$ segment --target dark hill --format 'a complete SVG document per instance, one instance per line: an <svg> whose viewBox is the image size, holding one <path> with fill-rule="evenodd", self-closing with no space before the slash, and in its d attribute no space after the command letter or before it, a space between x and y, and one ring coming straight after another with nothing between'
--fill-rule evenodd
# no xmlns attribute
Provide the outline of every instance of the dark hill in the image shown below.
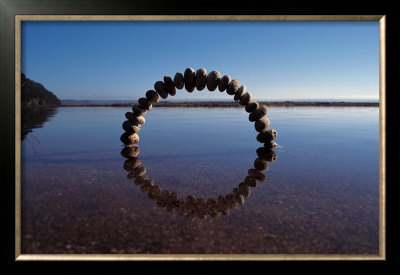
<svg viewBox="0 0 400 275"><path fill-rule="evenodd" d="M42 84L36 82L29 79L22 73L21 76L21 104L26 106L27 105L31 106L54 105L60 105L61 101L51 92L46 89Z"/></svg>

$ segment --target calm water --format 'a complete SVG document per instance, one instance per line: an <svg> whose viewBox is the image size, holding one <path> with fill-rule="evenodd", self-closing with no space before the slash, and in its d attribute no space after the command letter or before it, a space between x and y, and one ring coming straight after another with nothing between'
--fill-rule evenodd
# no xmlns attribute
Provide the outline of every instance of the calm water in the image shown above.
<svg viewBox="0 0 400 275"><path fill-rule="evenodd" d="M123 167L124 159L120 153L123 146L119 139L123 131L121 125L129 108L93 107L62 108L43 114L30 114L31 120L27 125L34 128L24 136L22 143L22 253L241 253L307 253L330 254L334 253L377 254L379 246L379 138L378 107L273 107L269 108L270 127L278 131L276 154L278 160L270 163L266 181L251 189L251 193L243 205L218 218L197 219L193 221L160 207L128 177ZM154 108L145 115L146 122L139 134L140 157L147 176L159 186L184 198L189 195L206 198L229 194L243 180L257 157L256 150L261 145L256 139L256 133L243 108Z"/></svg>

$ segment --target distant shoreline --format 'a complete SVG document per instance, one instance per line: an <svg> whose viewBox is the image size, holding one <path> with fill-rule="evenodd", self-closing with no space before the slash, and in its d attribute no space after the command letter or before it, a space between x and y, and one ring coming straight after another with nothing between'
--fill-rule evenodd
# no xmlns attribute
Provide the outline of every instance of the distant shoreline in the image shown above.
<svg viewBox="0 0 400 275"><path fill-rule="evenodd" d="M267 106L288 107L308 106L323 107L379 107L379 102L304 102L286 101L272 102L260 101L259 103ZM211 102L160 102L152 107L210 107L208 108L217 107L243 107L237 102L215 102L209 101ZM112 103L94 104L90 103L86 104L71 104L51 105L33 106L29 106L24 105L23 107L131 107L137 103Z"/></svg>

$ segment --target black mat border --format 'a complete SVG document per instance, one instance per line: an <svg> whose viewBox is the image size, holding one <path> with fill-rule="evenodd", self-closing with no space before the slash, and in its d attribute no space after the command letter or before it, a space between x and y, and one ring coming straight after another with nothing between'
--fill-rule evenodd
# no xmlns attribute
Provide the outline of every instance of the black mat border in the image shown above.
<svg viewBox="0 0 400 275"><path fill-rule="evenodd" d="M10 274L19 274L38 271L42 274L173 274L181 273L194 274L255 273L283 274L287 271L322 272L326 271L341 272L347 271L356 272L370 271L382 274L394 274L396 270L400 272L399 263L399 210L400 185L399 172L400 168L399 163L400 153L398 144L399 113L400 104L398 98L400 78L399 67L400 61L398 35L399 12L391 1L352 3L348 1L323 2L325 1L289 3L285 1L274 1L280 3L246 0L238 3L231 1L159 1L89 0L0 0L0 80L1 98L0 102L1 132L1 173L2 177L1 202L1 218L3 230L1 244L1 270L8 269ZM247 15L386 15L387 45L386 51L387 75L387 92L386 96L387 130L386 134L387 160L387 261L307 261L295 262L291 261L265 262L14 262L14 190L15 174L14 99L14 18L15 14L59 15L65 14L76 15Z"/></svg>

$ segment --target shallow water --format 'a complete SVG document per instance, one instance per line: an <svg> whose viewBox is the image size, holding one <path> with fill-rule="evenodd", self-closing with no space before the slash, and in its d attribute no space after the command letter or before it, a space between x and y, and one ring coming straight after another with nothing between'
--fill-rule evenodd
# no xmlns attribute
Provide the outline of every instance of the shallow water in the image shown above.
<svg viewBox="0 0 400 275"><path fill-rule="evenodd" d="M123 166L125 159L119 154L123 147L119 138L123 131L121 125L129 108L95 107L64 107L51 112L46 122L32 124L43 126L27 134L22 142L21 196L22 253L231 253L258 253L377 254L379 246L379 109L374 107L273 107L269 108L270 127L278 131L276 154L278 160L269 163L266 181L251 189L251 193L243 205L218 218L197 219L193 221L161 207L128 178ZM145 175L162 188L176 193L183 198L189 195L206 198L229 194L243 180L257 157L256 150L261 145L255 138L257 133L243 108L154 108L145 115L146 122L139 134L140 158L147 171Z"/></svg>

